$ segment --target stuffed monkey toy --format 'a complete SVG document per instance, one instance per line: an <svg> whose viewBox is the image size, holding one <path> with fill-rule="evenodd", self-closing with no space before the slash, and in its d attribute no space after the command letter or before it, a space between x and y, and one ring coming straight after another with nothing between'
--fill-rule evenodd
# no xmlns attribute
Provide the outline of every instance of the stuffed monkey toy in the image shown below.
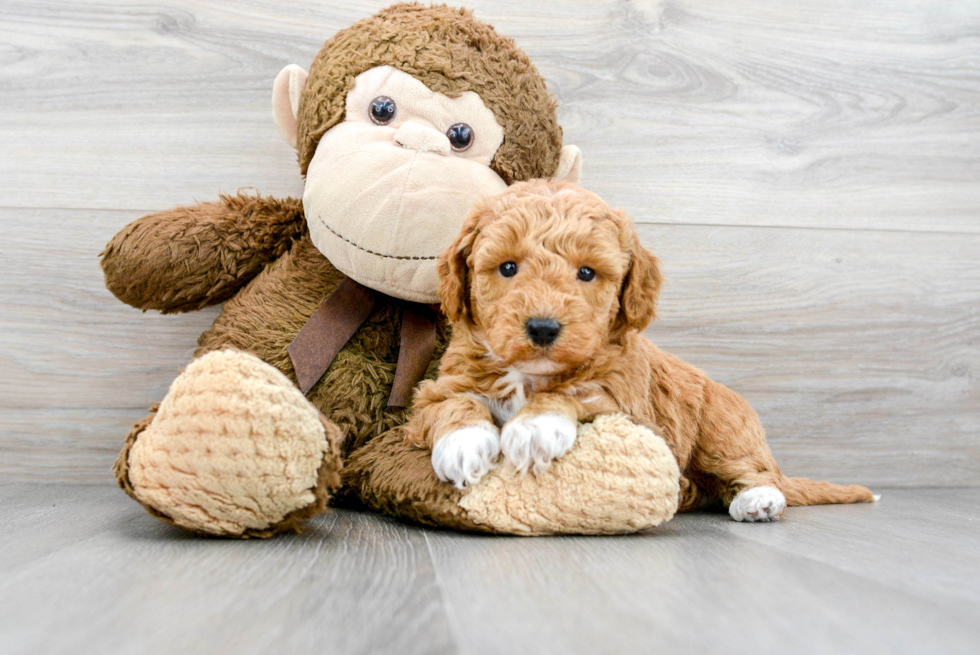
<svg viewBox="0 0 980 655"><path fill-rule="evenodd" d="M577 180L581 166L579 149L563 145L555 105L540 74L521 49L467 12L442 6L395 5L342 31L326 42L307 72L288 65L274 81L273 112L278 130L296 150L305 185L303 200L239 195L144 216L124 228L106 247L101 258L107 286L121 301L143 310L181 313L224 302L221 314L201 338L193 359L150 415L134 426L114 467L119 485L156 517L194 532L237 537L264 537L300 527L334 498L430 525L514 534L621 533L645 528L669 519L677 508L679 472L662 438L622 416L607 416L581 427L576 447L544 474L522 476L502 466L474 486L459 490L435 477L427 451L406 444L402 428L415 384L435 374L450 331L438 308L437 255L452 242L474 201L526 179L545 178Z"/></svg>

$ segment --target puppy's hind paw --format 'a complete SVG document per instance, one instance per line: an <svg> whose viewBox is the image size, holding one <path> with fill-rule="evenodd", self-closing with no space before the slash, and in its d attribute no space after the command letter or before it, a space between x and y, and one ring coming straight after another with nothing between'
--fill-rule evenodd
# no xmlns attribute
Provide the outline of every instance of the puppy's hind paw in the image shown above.
<svg viewBox="0 0 980 655"><path fill-rule="evenodd" d="M786 508L786 499L780 490L770 486L763 486L743 490L738 494L729 506L729 512L732 519L745 522L765 522L777 520Z"/></svg>
<svg viewBox="0 0 980 655"><path fill-rule="evenodd" d="M509 461L522 473L526 473L531 466L536 474L547 470L553 460L565 454L574 444L577 434L577 423L566 416L558 414L543 414L535 416L517 416L503 427L501 434L501 447L505 457Z"/></svg>
<svg viewBox="0 0 980 655"><path fill-rule="evenodd" d="M500 442L497 430L491 423L481 423L461 428L447 435L438 441L432 450L431 460L433 468L440 480L452 483L461 490L467 484L475 484L495 466L494 461L500 453Z"/></svg>

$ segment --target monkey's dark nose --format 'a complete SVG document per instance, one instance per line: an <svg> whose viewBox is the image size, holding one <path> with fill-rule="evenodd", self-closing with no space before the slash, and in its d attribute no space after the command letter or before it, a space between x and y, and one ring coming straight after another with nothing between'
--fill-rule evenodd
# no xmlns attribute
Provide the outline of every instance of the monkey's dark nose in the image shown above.
<svg viewBox="0 0 980 655"><path fill-rule="evenodd" d="M526 323L526 332L531 341L538 346L546 346L552 344L557 338L562 328L561 323L553 318L530 318Z"/></svg>

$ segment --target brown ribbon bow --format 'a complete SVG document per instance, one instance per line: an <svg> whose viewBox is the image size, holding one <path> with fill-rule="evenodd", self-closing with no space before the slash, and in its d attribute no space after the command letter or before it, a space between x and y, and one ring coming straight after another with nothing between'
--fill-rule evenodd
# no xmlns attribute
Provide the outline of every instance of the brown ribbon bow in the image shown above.
<svg viewBox="0 0 980 655"><path fill-rule="evenodd" d="M336 289L308 320L287 349L295 371L300 388L304 394L308 393L322 377L342 349L371 314L381 294L346 277ZM436 310L427 305L402 301L403 312L399 351L394 380L387 406L393 408L407 408L413 389L423 377L434 355L436 344Z"/></svg>

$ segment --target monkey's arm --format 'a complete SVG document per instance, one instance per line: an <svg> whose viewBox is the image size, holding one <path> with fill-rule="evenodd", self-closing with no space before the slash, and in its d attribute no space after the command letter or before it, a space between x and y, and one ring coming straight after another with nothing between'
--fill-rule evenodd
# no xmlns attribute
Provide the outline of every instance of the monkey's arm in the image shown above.
<svg viewBox="0 0 980 655"><path fill-rule="evenodd" d="M155 309L167 313L195 310L227 299L262 270L264 266L289 250L295 237L302 233L305 225L301 200L292 198L278 199L239 194L235 196L222 196L218 202L202 203L147 215L129 224L110 241L101 255L106 284L110 291L123 302L140 309Z"/></svg>

